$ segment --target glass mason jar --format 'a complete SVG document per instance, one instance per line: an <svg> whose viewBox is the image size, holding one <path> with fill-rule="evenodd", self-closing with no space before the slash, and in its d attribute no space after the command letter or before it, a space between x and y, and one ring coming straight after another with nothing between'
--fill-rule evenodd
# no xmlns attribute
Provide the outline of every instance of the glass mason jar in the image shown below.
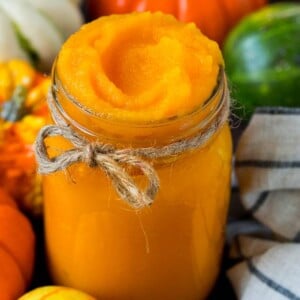
<svg viewBox="0 0 300 300"><path fill-rule="evenodd" d="M43 176L43 184L45 204L45 230L47 254L50 272L55 284L70 286L83 290L100 299L186 299L201 299L206 297L212 288L219 271L224 239L225 225L230 192L231 157L232 147L229 125L225 123L201 147L178 154L151 160L160 180L160 189L152 205L138 210L131 207L120 198L114 189L110 180L100 168L92 168L83 163L77 163L64 170ZM65 92L54 66L52 92L54 105L59 113L72 129L84 136L88 141L107 143L119 148L161 147L184 139L188 139L205 132L219 114L225 100L226 78L222 69L213 93L202 106L183 116L146 124L134 124L103 118L77 102L76 97ZM51 137L46 140L48 152L52 157L71 148L70 143L61 137ZM139 186L145 186L145 177L139 171L123 166Z"/></svg>

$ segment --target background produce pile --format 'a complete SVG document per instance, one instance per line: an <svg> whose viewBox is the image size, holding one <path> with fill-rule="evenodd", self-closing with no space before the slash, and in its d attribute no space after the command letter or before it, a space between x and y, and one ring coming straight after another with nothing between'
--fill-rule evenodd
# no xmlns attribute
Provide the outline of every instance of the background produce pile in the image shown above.
<svg viewBox="0 0 300 300"><path fill-rule="evenodd" d="M15 300L31 288L51 283L45 270L42 225L42 202L41 179L36 172L36 164L32 148L37 132L50 119L45 100L50 84L50 70L56 55L64 41L85 22L100 16L115 13L128 13L132 11L158 10L173 14L179 19L185 22L193 21L207 35L218 42L223 52L232 96L235 100L235 112L246 123L255 107L265 105L288 106L299 106L300 58L300 3L283 1L275 4L265 0L167 0L163 1L153 0L88 0L84 1L66 0L0 0L0 246L0 282L1 300ZM25 299L41 299L30 297ZM18 245L22 245L21 252ZM49 292L44 290L43 295Z"/></svg>

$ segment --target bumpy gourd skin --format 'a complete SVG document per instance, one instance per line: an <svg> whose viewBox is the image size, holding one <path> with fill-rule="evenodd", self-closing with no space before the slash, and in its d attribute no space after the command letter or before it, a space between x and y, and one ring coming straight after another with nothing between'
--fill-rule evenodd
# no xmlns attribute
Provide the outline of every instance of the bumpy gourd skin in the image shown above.
<svg viewBox="0 0 300 300"><path fill-rule="evenodd" d="M174 17L160 13L136 13L131 15L117 15L101 18L84 26L65 43L59 56L57 64L58 75L67 91L76 96L77 100L96 112L115 119L144 122L163 119L189 112L202 103L209 97L216 82L216 78L223 61L221 53L216 43L201 34L194 24L186 24L178 22Z"/></svg>

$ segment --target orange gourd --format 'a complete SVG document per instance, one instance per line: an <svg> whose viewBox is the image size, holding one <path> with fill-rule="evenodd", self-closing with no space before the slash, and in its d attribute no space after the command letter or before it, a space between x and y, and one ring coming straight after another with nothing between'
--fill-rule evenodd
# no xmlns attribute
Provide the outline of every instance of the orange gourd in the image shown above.
<svg viewBox="0 0 300 300"><path fill-rule="evenodd" d="M5 205L7 205L14 208L17 208L16 202L12 200L12 199L4 190L4 189L0 187L0 206Z"/></svg>
<svg viewBox="0 0 300 300"><path fill-rule="evenodd" d="M13 199L0 187L0 267L0 290L1 300L14 300L18 297L23 294L27 286L29 285L32 275L34 260L34 256L35 236L30 222L18 209Z"/></svg>
<svg viewBox="0 0 300 300"><path fill-rule="evenodd" d="M88 13L91 19L93 19L103 15L128 13L134 11L163 11L161 12L172 14L182 21L187 22L195 22L202 32L210 38L216 40L221 46L225 37L231 28L243 17L267 4L267 0L181 0L126 0L122 1L114 0L87 0L86 3Z"/></svg>
<svg viewBox="0 0 300 300"><path fill-rule="evenodd" d="M41 212L42 197L41 196L40 177L36 173L36 164L32 146L38 131L45 124L48 115L46 103L46 96L50 83L49 77L45 76L38 72L27 62L15 59L0 63L0 185L4 187L9 194L16 200L21 208L35 215Z"/></svg>

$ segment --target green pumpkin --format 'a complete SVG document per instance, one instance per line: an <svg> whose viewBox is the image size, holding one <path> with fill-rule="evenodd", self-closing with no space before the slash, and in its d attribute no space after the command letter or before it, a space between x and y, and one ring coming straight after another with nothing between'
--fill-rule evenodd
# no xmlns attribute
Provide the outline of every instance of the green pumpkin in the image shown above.
<svg viewBox="0 0 300 300"><path fill-rule="evenodd" d="M300 106L300 3L277 3L268 6L255 13L251 14L240 22L228 36L224 45L223 52L226 66L226 70L231 88L232 97L237 101L237 112L241 117L248 118L255 108L259 106Z"/></svg>

